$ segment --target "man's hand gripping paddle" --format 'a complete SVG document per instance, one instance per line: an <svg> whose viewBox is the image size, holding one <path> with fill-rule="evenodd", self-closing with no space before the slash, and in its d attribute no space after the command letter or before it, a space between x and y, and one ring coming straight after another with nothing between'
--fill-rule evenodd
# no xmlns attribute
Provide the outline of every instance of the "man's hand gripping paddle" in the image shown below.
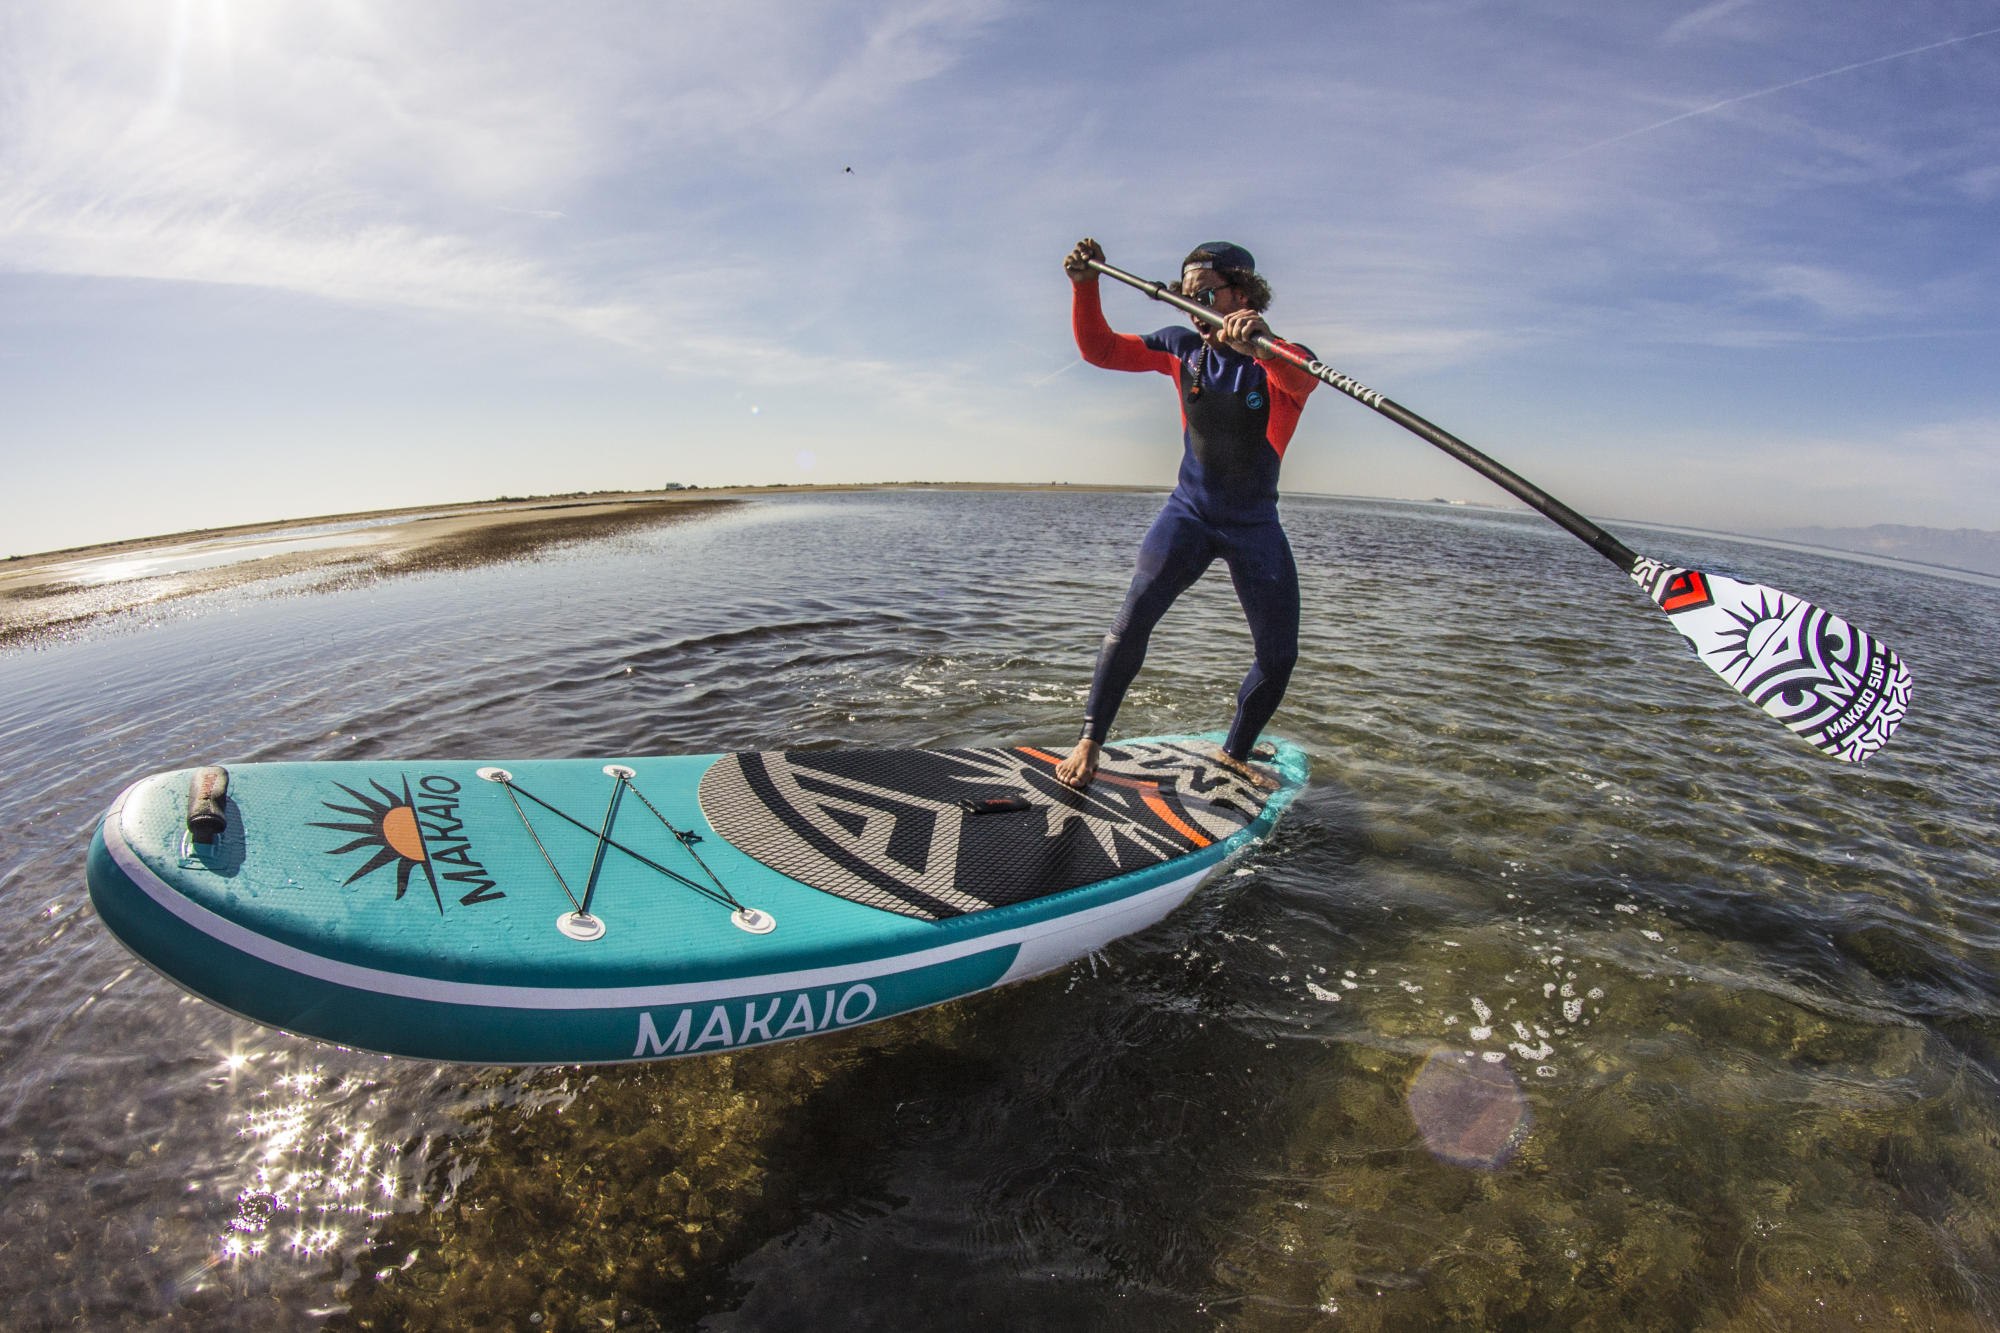
<svg viewBox="0 0 2000 1333"><path fill-rule="evenodd" d="M1282 359L1403 426L1495 483L1596 550L1645 589L1703 661L1740 693L1823 752L1846 762L1861 762L1888 742L1907 712L1912 678L1897 654L1872 636L1802 599L1779 590L1638 555L1594 523L1456 437L1331 367L1260 336L1254 343L1264 357ZM1154 283L1095 260L1087 260L1089 269L1132 286L1207 324L1221 326L1223 317Z"/></svg>

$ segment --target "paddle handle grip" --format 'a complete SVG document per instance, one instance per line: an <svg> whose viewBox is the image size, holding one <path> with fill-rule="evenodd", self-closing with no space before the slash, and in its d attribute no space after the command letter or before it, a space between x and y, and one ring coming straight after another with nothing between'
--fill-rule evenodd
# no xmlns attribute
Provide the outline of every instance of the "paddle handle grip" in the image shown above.
<svg viewBox="0 0 2000 1333"><path fill-rule="evenodd" d="M1383 395L1318 360L1304 356L1261 335L1253 343L1264 357L1281 359L1374 410L1437 447L1571 533L1629 575L1641 557L1601 527L1471 445ZM1129 285L1205 323L1219 327L1225 322L1220 314L1170 291L1164 284L1144 279L1096 260L1086 260L1089 269Z"/></svg>

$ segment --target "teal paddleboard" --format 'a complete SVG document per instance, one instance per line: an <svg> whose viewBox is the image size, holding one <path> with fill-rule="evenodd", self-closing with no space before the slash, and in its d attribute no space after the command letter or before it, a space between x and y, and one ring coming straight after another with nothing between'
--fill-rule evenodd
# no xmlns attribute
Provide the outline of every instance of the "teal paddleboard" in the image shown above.
<svg viewBox="0 0 2000 1333"><path fill-rule="evenodd" d="M1060 751L1028 747L924 751L843 749L615 759L259 763L161 773L133 783L104 816L89 849L88 885L99 916L131 951L187 990L256 1022L346 1046L425 1059L502 1064L617 1062L709 1053L844 1029L1044 973L1161 919L1221 865L1265 834L1308 778L1304 752L1283 742L1260 765L1273 790L1214 760L1216 737L1164 737L1107 746L1095 783L1078 793L1053 778Z"/></svg>

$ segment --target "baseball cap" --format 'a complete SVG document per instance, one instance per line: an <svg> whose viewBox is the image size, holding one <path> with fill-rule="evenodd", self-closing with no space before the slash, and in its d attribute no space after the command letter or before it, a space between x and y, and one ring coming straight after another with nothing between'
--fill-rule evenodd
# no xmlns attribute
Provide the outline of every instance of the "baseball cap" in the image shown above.
<svg viewBox="0 0 2000 1333"><path fill-rule="evenodd" d="M1242 247L1229 242L1219 241L1204 243L1193 250L1183 262L1183 274L1191 269L1214 269L1228 271L1255 272L1255 260L1251 253Z"/></svg>

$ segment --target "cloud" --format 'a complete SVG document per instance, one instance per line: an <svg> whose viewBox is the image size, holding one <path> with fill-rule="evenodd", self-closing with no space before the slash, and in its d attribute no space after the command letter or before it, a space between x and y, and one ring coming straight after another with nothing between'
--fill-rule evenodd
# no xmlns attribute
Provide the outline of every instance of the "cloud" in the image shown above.
<svg viewBox="0 0 2000 1333"><path fill-rule="evenodd" d="M1955 186L1969 198L1979 203L1988 203L2000 197L2000 163L1970 168L1958 174L1954 181Z"/></svg>
<svg viewBox="0 0 2000 1333"><path fill-rule="evenodd" d="M1821 265L1793 262L1777 262L1757 267L1735 266L1735 272L1750 302L1801 306L1827 321L1850 324L1900 313L1907 301L1902 292L1860 276Z"/></svg>
<svg viewBox="0 0 2000 1333"><path fill-rule="evenodd" d="M0 108L0 267L21 272L250 286L352 304L552 326L576 335L716 361L760 340L717 294L737 267L738 307L755 305L763 276L713 235L714 194L673 188L679 180L756 176L758 163L882 113L905 87L949 69L965 37L990 19L991 5L935 2L801 19L784 5L740 5L661 22L650 7L609 7L584 24L569 14L356 3L243 7L186 0L177 5L61 6L14 12L5 22L9 92ZM649 198L621 176L637 164L668 183ZM680 248L658 242L677 231L706 238ZM522 227L562 218L565 230Z"/></svg>
<svg viewBox="0 0 2000 1333"><path fill-rule="evenodd" d="M421 40L394 42L365 7L333 5L304 10L183 3L177 6L53 7L9 21L11 91L4 109L6 184L0 187L0 264L15 271L257 286L344 302L550 321L594 337L630 338L634 313L591 298L545 261L465 224L466 202L558 191L580 154L576 131L477 61L427 63L441 53Z"/></svg>
<svg viewBox="0 0 2000 1333"><path fill-rule="evenodd" d="M1713 115L1745 103L1792 91L1819 82L1891 62L1898 61L2000 34L2000 27L1989 27L1980 30L1834 66L1811 74L1710 101L1647 124L1591 141L1550 158L1516 169L1515 174L1531 172L1640 138L1692 119Z"/></svg>
<svg viewBox="0 0 2000 1333"><path fill-rule="evenodd" d="M1673 21L1662 33L1662 42L1671 45L1694 41L1708 41L1720 38L1743 39L1758 34L1759 8L1755 0L1715 0Z"/></svg>
<svg viewBox="0 0 2000 1333"><path fill-rule="evenodd" d="M1990 529L2000 525L1991 496L2000 495L2000 417L1931 421L1883 433L1659 432L1624 464L1650 494L1634 517L1740 530L1787 524L1823 523L1832 526L1862 526L1877 522Z"/></svg>

